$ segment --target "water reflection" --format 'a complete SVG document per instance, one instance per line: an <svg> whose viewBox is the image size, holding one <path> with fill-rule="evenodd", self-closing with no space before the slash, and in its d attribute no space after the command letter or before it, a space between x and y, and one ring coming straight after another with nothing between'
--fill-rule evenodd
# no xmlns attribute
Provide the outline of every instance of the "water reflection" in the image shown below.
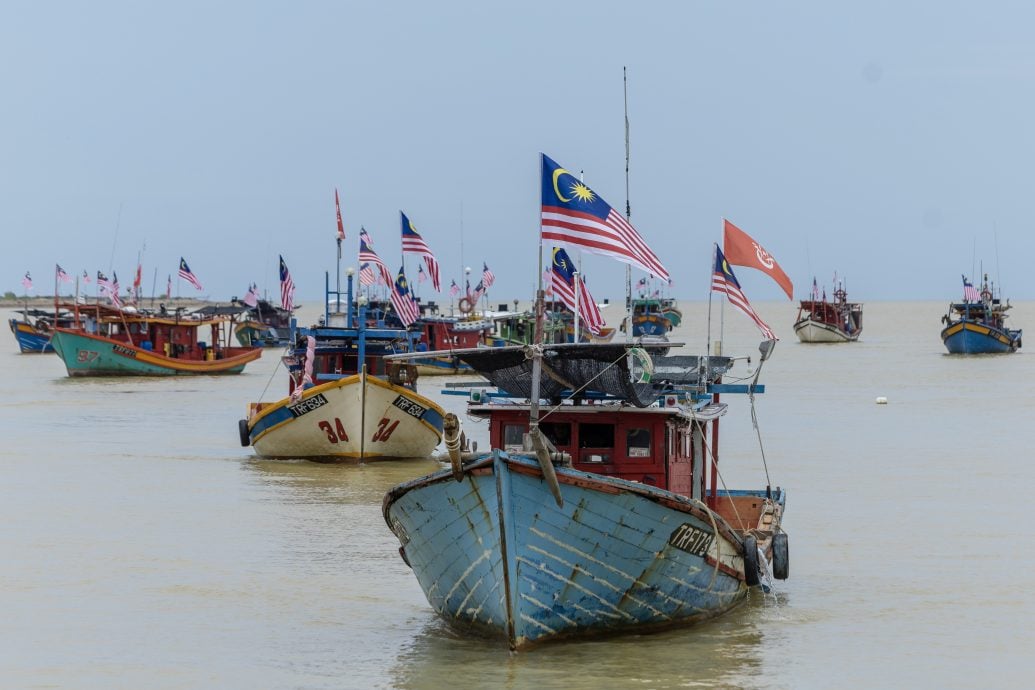
<svg viewBox="0 0 1035 690"><path fill-rule="evenodd" d="M713 621L650 635L621 635L591 640L546 644L529 651L511 654L504 642L462 635L438 617L428 621L401 651L391 671L393 688L487 687L520 688L565 687L570 690L611 687L683 688L697 686L712 688L764 687L767 683L765 677L767 639L786 601L754 592L745 604Z"/></svg>
<svg viewBox="0 0 1035 690"><path fill-rule="evenodd" d="M432 459L407 459L371 462L320 463L303 460L274 460L255 458L242 464L244 469L255 474L272 490L271 499L300 503L335 503L380 505L386 491L397 484L439 470L443 465Z"/></svg>

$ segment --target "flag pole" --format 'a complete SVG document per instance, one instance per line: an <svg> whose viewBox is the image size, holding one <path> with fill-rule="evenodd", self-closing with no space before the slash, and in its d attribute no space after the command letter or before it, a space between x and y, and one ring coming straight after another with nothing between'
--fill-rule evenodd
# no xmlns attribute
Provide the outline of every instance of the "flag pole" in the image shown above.
<svg viewBox="0 0 1035 690"><path fill-rule="evenodd" d="M717 259L716 251L718 246L717 243L713 243L713 251L711 257L711 264L709 268L708 306L708 311L706 335L706 358L710 359L711 339L712 298L713 289L711 283L713 280L715 264Z"/></svg>
<svg viewBox="0 0 1035 690"><path fill-rule="evenodd" d="M627 70L623 65L623 91L626 158L625 162L626 192L626 219L631 222L631 211L629 187L630 147L630 130L628 114L627 83ZM626 301L627 313L626 342L632 342L633 318L632 284L631 277L631 265L626 263Z"/></svg>

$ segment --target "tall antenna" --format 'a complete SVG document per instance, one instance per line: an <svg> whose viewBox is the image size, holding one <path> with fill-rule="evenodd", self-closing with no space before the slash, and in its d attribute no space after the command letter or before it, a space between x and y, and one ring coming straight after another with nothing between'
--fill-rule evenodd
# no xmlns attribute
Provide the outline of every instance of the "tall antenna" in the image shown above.
<svg viewBox="0 0 1035 690"><path fill-rule="evenodd" d="M114 254L116 248L119 229L120 225L123 206L123 202L120 202L116 225L111 254L109 262L109 273L111 273L113 269Z"/></svg>
<svg viewBox="0 0 1035 690"><path fill-rule="evenodd" d="M629 187L630 147L630 128L628 114L627 83L627 76L626 67L623 65L623 85L624 117L626 160L625 168L626 184L626 212L627 220L631 221L631 209ZM633 321L632 284L631 277L631 266L626 263L626 301L627 311L626 342L632 341Z"/></svg>

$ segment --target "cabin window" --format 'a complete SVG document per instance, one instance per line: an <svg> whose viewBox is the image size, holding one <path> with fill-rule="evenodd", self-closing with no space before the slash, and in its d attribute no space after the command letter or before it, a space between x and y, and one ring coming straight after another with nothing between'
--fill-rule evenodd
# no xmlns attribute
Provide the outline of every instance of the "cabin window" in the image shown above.
<svg viewBox="0 0 1035 690"><path fill-rule="evenodd" d="M582 462L611 463L611 452L599 452L601 449L614 449L614 424L603 424L581 423L579 427L579 446L580 450L579 457Z"/></svg>
<svg viewBox="0 0 1035 690"><path fill-rule="evenodd" d="M556 447L569 447L571 444L571 425L568 423L541 423L539 426L544 436Z"/></svg>
<svg viewBox="0 0 1035 690"><path fill-rule="evenodd" d="M508 452L519 452L523 450L524 444L524 435L527 431L523 425L508 424L504 426L503 432L504 450Z"/></svg>
<svg viewBox="0 0 1035 690"><path fill-rule="evenodd" d="M651 434L650 429L636 428L626 430L626 453L628 457L635 457L639 458L650 457L651 453Z"/></svg>

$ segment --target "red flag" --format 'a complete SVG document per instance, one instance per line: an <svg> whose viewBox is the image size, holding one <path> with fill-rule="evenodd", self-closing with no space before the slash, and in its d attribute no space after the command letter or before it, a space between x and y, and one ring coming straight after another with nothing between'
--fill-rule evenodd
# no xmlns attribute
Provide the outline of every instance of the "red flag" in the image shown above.
<svg viewBox="0 0 1035 690"><path fill-rule="evenodd" d="M337 221L337 240L344 240L346 236L344 231L342 217L341 215L339 198L337 189L335 189L335 198Z"/></svg>
<svg viewBox="0 0 1035 690"><path fill-rule="evenodd" d="M727 220L724 220L724 233L723 250L728 264L749 267L759 270L768 275L783 289L790 299L793 299L793 286L792 282L769 253L748 235Z"/></svg>
<svg viewBox="0 0 1035 690"><path fill-rule="evenodd" d="M142 267L138 262L138 265L133 283L134 290L139 289L141 285L142 279Z"/></svg>

